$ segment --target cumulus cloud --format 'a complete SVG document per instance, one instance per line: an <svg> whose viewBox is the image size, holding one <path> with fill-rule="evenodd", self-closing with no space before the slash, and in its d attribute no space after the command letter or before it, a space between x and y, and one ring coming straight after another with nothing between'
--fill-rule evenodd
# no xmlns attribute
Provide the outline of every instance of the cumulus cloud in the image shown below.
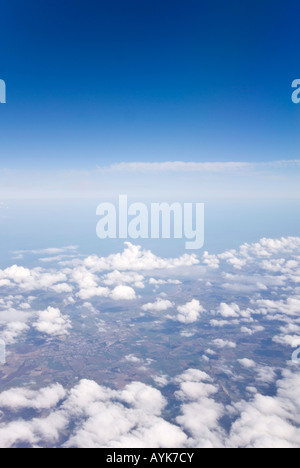
<svg viewBox="0 0 300 468"><path fill-rule="evenodd" d="M38 320L33 323L33 327L37 329L40 332L48 335L55 336L65 335L69 333L69 329L72 327L70 319L66 316L62 315L58 308L48 307L47 309L38 313Z"/></svg>
<svg viewBox="0 0 300 468"><path fill-rule="evenodd" d="M171 284L178 285L183 283L179 280L173 279L163 280L165 279L160 279L150 278L149 280L149 284L156 286L164 285L169 284Z"/></svg>
<svg viewBox="0 0 300 468"><path fill-rule="evenodd" d="M246 369L255 371L255 381L261 384L269 385L270 384L276 380L276 374L275 369L274 369L270 366L264 366L256 363L254 360L246 358L242 358L244 359L238 359L239 364Z"/></svg>
<svg viewBox="0 0 300 468"><path fill-rule="evenodd" d="M134 287L143 289L145 287L144 284L144 276L140 274L138 274L134 272L130 272L126 273L116 270L112 272L105 275L102 279L103 284L109 286L129 284L132 284Z"/></svg>
<svg viewBox="0 0 300 468"><path fill-rule="evenodd" d="M300 429L299 428L299 392L300 378L298 373L294 373L286 369L283 373L283 377L277 384L278 390L276 396L272 397L259 394L256 394L253 400L249 401L242 401L234 405L236 411L239 415L238 419L233 423L227 445L231 447L260 448L295 448L299 446Z"/></svg>
<svg viewBox="0 0 300 468"><path fill-rule="evenodd" d="M157 386L161 387L165 387L169 383L169 379L167 375L163 374L162 374L154 377L153 379Z"/></svg>
<svg viewBox="0 0 300 468"><path fill-rule="evenodd" d="M213 256L205 253L200 262L195 254L167 260L128 242L120 254L72 258L47 268L27 268L16 265L0 271L0 316L1 338L11 345L24 338L30 326L49 337L70 334L75 337L76 327L71 328L71 310L75 309L89 327L91 320L104 345L111 342L105 334L114 334L119 325L109 323L105 306L113 301L132 300L123 333L139 330L141 310L159 312L174 308L174 315L159 314L159 320L150 314L137 347L147 340L148 320L153 320L153 326L159 333L169 329L182 348L182 360L174 353L178 377L167 375L165 365L160 367L159 360L138 374L141 364L147 363L141 347L135 348L120 341L123 357L118 365L136 372L136 380L152 379L153 387L141 382L132 382L125 387L112 389L89 380L81 381L71 389L59 389L60 398L43 397L42 389L29 389L32 381L27 381L28 388L11 389L0 394L0 405L4 409L5 419L0 420L0 446L12 446L17 444L107 447L167 447L210 447L295 446L299 440L299 397L298 365L286 371L281 372L293 351L288 348L300 346L300 238L287 238L278 240L264 239L254 244L244 244L240 249ZM198 363L215 378L198 369L190 369L184 373L180 367L186 360L188 345L196 343ZM267 339L273 340L274 356L263 352ZM166 321L170 318L193 327L175 326ZM163 286L158 298L148 286ZM46 300L45 310L35 311L35 300L40 308L41 300ZM126 314L126 307L122 307L119 318ZM172 408L173 419L169 418L168 408ZM34 298L31 291L37 291L38 302ZM200 298L188 302L192 294ZM46 308L48 304L57 304L57 308ZM156 356L149 344L150 357Z"/></svg>
<svg viewBox="0 0 300 468"><path fill-rule="evenodd" d="M42 443L56 443L69 427L68 439L63 445L67 447L89 448L112 447L154 447L187 446L188 437L178 425L169 422L162 418L161 414L167 403L160 391L152 387L139 382L133 382L127 385L124 389L119 391L100 386L95 381L82 380L74 388L67 392L59 385L44 388L37 392L26 389L13 389L0 395L0 407L8 408L14 411L30 408L38 410L51 410L48 416L41 418L36 417L30 420L19 419L4 425L0 423L0 447L12 447L18 444L28 444L32 446Z"/></svg>
<svg viewBox="0 0 300 468"><path fill-rule="evenodd" d="M212 255L207 252L204 252L202 259L203 263L209 267L210 268L214 269L218 269L220 264L220 261L217 255Z"/></svg>
<svg viewBox="0 0 300 468"><path fill-rule="evenodd" d="M21 419L12 422L4 426L5 425L0 424L0 446L3 448L10 448L25 444L35 448L41 440L42 441L48 444L53 444L60 438L61 431L65 429L68 422L62 415L54 413L45 418L36 418L28 422Z"/></svg>
<svg viewBox="0 0 300 468"><path fill-rule="evenodd" d="M166 400L158 390L139 382L133 382L120 391L113 391L89 381L82 381L71 393L69 398L64 405L64 410L68 412L69 418L76 416L83 419L65 444L66 447L87 447L91 448L102 447L164 447L176 445L184 445L187 438L180 428L166 421L161 417L161 413L166 404Z"/></svg>
<svg viewBox="0 0 300 468"><path fill-rule="evenodd" d="M9 390L0 393L0 408L8 408L14 411L27 408L31 408L39 410L52 408L56 406L60 400L64 399L66 392L62 386L58 384L54 384L49 387L34 391L26 388L12 388Z"/></svg>
<svg viewBox="0 0 300 468"><path fill-rule="evenodd" d="M7 423L0 423L0 446L5 448L24 444L46 446L60 443L65 447L91 448L148 447L154 448L177 447L295 447L299 445L300 383L298 374L289 369L282 371L282 377L276 382L277 390L275 396L266 396L253 389L248 400L243 399L228 406L218 401L217 394L222 390L206 372L190 368L172 380L177 389L174 395L179 404L178 414L172 423L163 418L162 414L168 402L160 390L140 382L131 382L122 389L115 390L102 386L91 380L82 380L67 392L59 383L37 390L25 388L14 388L0 393L0 407L16 413L17 419L13 419ZM42 412L41 416L24 419L18 418L18 412L28 408ZM240 364L250 370L256 363L243 359ZM162 387L170 380L162 375ZM226 427L221 423L225 416L227 420Z"/></svg>
<svg viewBox="0 0 300 468"><path fill-rule="evenodd" d="M159 298L153 303L148 303L143 305L142 308L143 311L158 311L156 312L168 310L170 308L174 307L174 303L168 300L167 300Z"/></svg>
<svg viewBox="0 0 300 468"><path fill-rule="evenodd" d="M132 363L140 363L141 361L141 359L137 357L132 354L125 356L125 360Z"/></svg>
<svg viewBox="0 0 300 468"><path fill-rule="evenodd" d="M128 286L121 285L116 287L115 287L111 294L112 299L117 300L132 300L136 298L136 294L133 288Z"/></svg>
<svg viewBox="0 0 300 468"><path fill-rule="evenodd" d="M28 331L30 327L23 322L9 322L6 326L1 336L3 340L7 345L12 344L22 335L27 331Z"/></svg>
<svg viewBox="0 0 300 468"><path fill-rule="evenodd" d="M117 298L118 293L121 289L126 287L130 288L133 287L141 289L145 287L144 283L145 277L143 273L151 272L157 270L174 270L183 267L187 267L196 265L200 262L195 254L185 254L177 258L161 258L155 255L150 250L144 250L139 246L126 242L123 253L112 254L107 257L90 256L82 260L59 262L64 266L69 267L64 270L64 274L68 273L71 282L75 283L79 289L76 296L83 300L88 300L94 297L106 297ZM180 284L180 280L156 280L152 277L152 284ZM64 287L60 284L54 287L59 290ZM114 286L113 290L109 289Z"/></svg>
<svg viewBox="0 0 300 468"><path fill-rule="evenodd" d="M214 341L213 339L213 344L218 348L236 348L237 344L229 340L219 339L215 339Z"/></svg>
<svg viewBox="0 0 300 468"><path fill-rule="evenodd" d="M80 266L74 268L71 272L71 280L75 282L79 289L77 296L81 299L85 301L94 297L107 297L110 293L109 288L98 285L98 279L96 275L91 272L85 267Z"/></svg>
<svg viewBox="0 0 300 468"><path fill-rule="evenodd" d="M250 328L243 326L241 328L241 332L250 336L254 335L256 333L264 331L266 329L262 326L256 325L251 328Z"/></svg>
<svg viewBox="0 0 300 468"><path fill-rule="evenodd" d="M190 369L176 379L180 384L180 390L176 392L176 397L183 402L181 409L181 414L175 420L192 438L190 445L203 448L222 447L223 443L224 435L223 431L219 423L220 418L224 415L224 408L222 404L216 402L212 397L218 391L218 387L212 384L212 380L206 373L195 369ZM200 415L197 417L194 415Z"/></svg>
<svg viewBox="0 0 300 468"><path fill-rule="evenodd" d="M229 304L222 302L217 309L216 312L212 311L212 313L218 316L222 316L222 319L212 319L210 322L211 326L216 327L221 327L233 325L239 325L240 321L247 322L253 322L252 315L256 312L249 308L245 310L241 310L238 304L235 303Z"/></svg>
<svg viewBox="0 0 300 468"><path fill-rule="evenodd" d="M195 322L199 319L200 313L204 312L205 310L204 309L198 300L194 299L193 300L185 304L186 305L178 306L177 309L178 313L176 317L177 320L182 323L186 323L186 324Z"/></svg>
<svg viewBox="0 0 300 468"><path fill-rule="evenodd" d="M130 242L125 242L125 248L122 253L114 254L104 257L90 256L83 261L83 265L88 268L93 272L111 271L115 270L122 271L145 271L169 269L174 269L179 267L196 265L199 264L199 260L195 254L185 254L177 258L162 258L155 255L150 251L141 248L141 246L131 244Z"/></svg>
<svg viewBox="0 0 300 468"><path fill-rule="evenodd" d="M218 312L219 314L226 318L233 317L239 317L240 313L240 309L238 305L233 303L234 304L229 305L225 303L221 303L219 307Z"/></svg>
<svg viewBox="0 0 300 468"><path fill-rule="evenodd" d="M255 368L256 367L256 363L252 360L247 358L242 358L244 359L238 359L238 361L241 365L247 369Z"/></svg>
<svg viewBox="0 0 300 468"><path fill-rule="evenodd" d="M48 271L38 267L31 270L22 266L12 265L14 266L9 267L4 270L0 270L0 287L7 286L17 286L22 291L28 292L41 289L42 290L52 290L60 293L58 283L65 283L68 277L62 272ZM64 284L61 292L66 292L66 290L71 291L70 286Z"/></svg>

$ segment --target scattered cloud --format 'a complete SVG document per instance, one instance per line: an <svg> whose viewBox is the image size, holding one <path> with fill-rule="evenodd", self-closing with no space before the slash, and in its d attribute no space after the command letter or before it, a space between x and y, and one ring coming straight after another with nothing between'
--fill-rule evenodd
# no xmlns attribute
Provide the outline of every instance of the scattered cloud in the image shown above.
<svg viewBox="0 0 300 468"><path fill-rule="evenodd" d="M190 323L196 322L199 318L201 313L205 311L201 304L200 304L199 300L193 299L192 300L184 305L180 306L177 307L178 314L177 314L176 318L179 322L187 324Z"/></svg>
<svg viewBox="0 0 300 468"><path fill-rule="evenodd" d="M38 313L38 320L33 323L33 327L37 329L41 333L48 334L46 335L56 336L65 335L69 333L69 329L72 327L70 319L66 316L62 315L58 308L48 307L47 309Z"/></svg>
<svg viewBox="0 0 300 468"><path fill-rule="evenodd" d="M135 346L123 353L122 363L135 371L143 364L148 384L138 381L112 389L90 380L82 380L69 389L55 383L39 390L29 380L24 387L14 388L0 393L0 407L8 416L8 420L0 421L0 445L4 447L26 444L31 446L102 447L299 447L300 384L298 366L286 363L286 356L293 351L288 349L300 346L300 238L291 238L266 239L214 256L205 253L201 259L192 254L170 259L160 257L128 242L122 252L104 257L97 256L69 258L42 268L27 268L17 265L0 270L0 336L10 346L24 339L29 331L52 337L64 336L67 341L74 328L72 310L78 310L82 319L93 316L96 331L105 334L108 328L102 304L124 301L122 308L129 329L137 325L129 319L151 320L158 330L170 328L185 349L192 336L195 340L211 334L209 348L207 339L199 356L200 369L189 369L176 377L155 363L152 367ZM218 379L219 374L223 374L244 388L243 396L238 398L238 387L234 399L224 379ZM260 348L269 338L279 356L277 360L262 354ZM141 314L141 310L159 312L175 309L172 315ZM167 321L170 318L193 327L177 326ZM162 286L161 294L154 294L150 286ZM168 420L168 404L172 405L173 419ZM41 297L49 302L40 310ZM213 297L207 294L208 287L216 292Z"/></svg>
<svg viewBox="0 0 300 468"><path fill-rule="evenodd" d="M50 409L56 406L60 400L64 399L66 392L62 386L58 384L53 384L51 386L37 390L31 390L27 388L12 388L4 392L0 393L0 408L8 408L14 411L30 408L39 410Z"/></svg>
<svg viewBox="0 0 300 468"><path fill-rule="evenodd" d="M1 337L3 340L7 345L15 343L16 340L27 331L28 331L30 327L23 322L9 322L2 333Z"/></svg>
<svg viewBox="0 0 300 468"><path fill-rule="evenodd" d="M61 444L65 447L92 448L121 448L140 447L163 448L171 446L175 448L257 447L292 448L299 445L299 397L300 387L299 374L287 369L282 372L282 376L276 383L277 391L274 396L266 396L249 387L250 398L228 405L219 402L217 396L221 389L207 373L200 370L190 368L172 380L177 389L174 395L179 404L178 413L173 424L167 421L161 416L168 402L160 390L140 382L133 382L118 391L102 386L91 380L82 380L74 387L68 390L57 384L37 390L20 387L11 389L0 393L0 408L9 410L16 414L16 418L5 424L0 422L0 446L4 448L25 444L32 446ZM164 388L170 379L163 375L155 378L157 385ZM25 409L32 409L38 412L33 418L29 412L25 420L17 414ZM250 361L241 360L241 365L250 370L256 364ZM231 422L225 426L221 423L224 418Z"/></svg>
<svg viewBox="0 0 300 468"><path fill-rule="evenodd" d="M114 289L111 293L111 295L112 299L117 300L132 300L136 298L136 294L133 288L132 288L128 286L118 286L114 288Z"/></svg>
<svg viewBox="0 0 300 468"><path fill-rule="evenodd" d="M212 343L218 348L236 348L237 344L229 340L219 339L214 339Z"/></svg>
<svg viewBox="0 0 300 468"><path fill-rule="evenodd" d="M174 303L168 300L159 298L153 303L148 303L143 305L142 308L143 311L154 311L158 312L167 310L173 307L174 307Z"/></svg>

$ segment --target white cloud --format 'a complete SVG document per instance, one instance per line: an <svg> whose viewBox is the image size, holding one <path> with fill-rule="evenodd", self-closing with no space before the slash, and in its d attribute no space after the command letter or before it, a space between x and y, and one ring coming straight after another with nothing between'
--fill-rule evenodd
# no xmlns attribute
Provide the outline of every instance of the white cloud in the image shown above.
<svg viewBox="0 0 300 468"><path fill-rule="evenodd" d="M149 280L149 284L157 286L169 284L171 284L178 285L183 283L179 280L167 279L169 280L160 279L150 278Z"/></svg>
<svg viewBox="0 0 300 468"><path fill-rule="evenodd" d="M0 393L0 408L8 408L14 411L27 408L31 408L39 410L45 409L49 409L56 406L60 400L61 400L65 397L66 393L63 387L58 384L54 384L49 387L34 391L26 388L12 388L4 392Z"/></svg>
<svg viewBox="0 0 300 468"><path fill-rule="evenodd" d="M169 383L169 379L167 375L163 374L162 374L154 377L153 379L157 386L161 387L165 387Z"/></svg>
<svg viewBox="0 0 300 468"><path fill-rule="evenodd" d="M176 422L188 433L192 436L191 446L205 448L222 447L224 436L223 430L220 428L219 421L224 414L224 409L222 404L216 403L212 397L218 391L218 387L212 384L212 380L207 374L196 369L190 369L176 379L180 384L180 389L176 394L177 398L183 402L181 409L181 415L176 418ZM197 417L194 415L200 415Z"/></svg>
<svg viewBox="0 0 300 468"><path fill-rule="evenodd" d="M126 355L125 358L126 361L134 363L140 363L141 361L141 359L137 357L132 354L128 355Z"/></svg>
<svg viewBox="0 0 300 468"><path fill-rule="evenodd" d="M255 388L249 388L250 399L237 401L231 406L225 405L217 401L217 395L220 389L208 374L198 369L189 369L172 380L178 389L174 394L180 406L174 424L163 419L162 414L168 402L159 390L140 382L132 382L119 391L98 385L95 381L82 380L68 392L59 383L36 391L25 388L14 388L0 393L0 407L15 412L18 419L5 423L0 423L0 447L10 447L25 443L31 446L46 446L53 444L61 444L65 447L95 448L144 447L160 448L171 447L177 448L202 447L295 447L299 445L300 403L300 375L288 369L283 371L281 379L276 382L277 393L272 397L259 394ZM18 412L28 408L43 412L41 416L26 420L18 418ZM256 363L244 359L240 362L250 371ZM231 422L228 431L222 426L221 421L224 416ZM164 375L157 383L165 386L169 379Z"/></svg>
<svg viewBox="0 0 300 468"><path fill-rule="evenodd" d="M214 269L218 269L220 264L220 262L217 255L212 255L207 252L204 252L202 259L204 264L205 264L210 268Z"/></svg>
<svg viewBox="0 0 300 468"><path fill-rule="evenodd" d="M208 337L214 350L209 349L204 336L198 362L206 369L214 365L213 376L225 371L231 381L239 383L232 406L221 403L231 396L230 384L220 386L209 376L200 370L192 369L176 378L165 375L165 369L148 365L142 379L153 379L158 390L139 382L132 383L121 389L113 390L90 381L83 381L70 390L66 390L61 400L43 408L43 415L33 418L21 409L32 408L35 414L44 403L33 403L45 401L36 389L24 393L21 389L12 389L10 394L1 393L3 408L11 410L15 401L16 422L9 411L5 411L9 419L0 421L0 445L9 446L18 443L26 443L34 445L61 444L68 438L67 446L143 447L178 446L190 447L201 446L295 446L299 440L299 392L298 365L284 373L276 383L288 351L280 346L300 346L300 241L294 238L276 240L264 239L255 244L246 244L236 251L212 258L206 256L202 259L206 267L200 266L196 256L163 259L142 248L127 244L123 252L105 257L78 258L59 263L56 268L27 268L15 266L0 271L0 314L1 338L6 335L6 342L12 344L32 327L53 337L70 332L71 318L59 311L74 309L94 320L96 333L101 329L103 342L108 342L104 334L108 331L113 334L119 326L119 321L110 329L105 314L99 319L102 310L101 298L105 298L105 303L115 300L136 299L129 311L139 317L141 309L159 311L178 306L172 318L185 324L197 322L206 305L208 312L201 319L201 330L209 330ZM260 355L258 364L253 361L253 334L264 331L263 336L256 335L257 347L264 343L262 339L273 338L275 350L282 351L282 358ZM149 303L136 295L134 288L141 288L148 283L154 286L164 286L158 298L153 293ZM56 309L34 312L34 297L27 297L35 289L38 300L55 298L54 304L63 304ZM175 332L178 339L200 334L196 323L192 328L182 326ZM127 348L123 360L138 364L149 364L140 352L133 354ZM175 410L172 424L163 418L165 408L169 402ZM192 291L201 297L201 303L196 300L178 305L179 296L186 302ZM153 324L158 330L166 325L167 314L160 314L160 320ZM209 362L209 356L218 355L224 347L219 359ZM223 416L226 416L226 428L231 427L228 431L223 428ZM183 285L172 289L169 284L180 284L181 279ZM271 389L273 396L266 397L267 387ZM189 344L185 338L180 339L185 348ZM173 384L177 390L174 396L170 394ZM139 344L146 341L147 336L141 336ZM176 276L176 280L169 279L170 272ZM236 342L242 343L235 352ZM216 327L231 327L221 331ZM95 297L94 301L81 303ZM274 396L275 384L278 390Z"/></svg>
<svg viewBox="0 0 300 468"><path fill-rule="evenodd" d="M39 332L47 334L53 336L57 336L64 335L68 334L71 327L71 323L68 317L61 314L60 310L58 308L48 307L47 309L38 313L38 320L33 323L33 327L37 329Z"/></svg>
<svg viewBox="0 0 300 468"><path fill-rule="evenodd" d="M181 330L180 335L185 338L189 338L194 336L196 332L195 330L193 331Z"/></svg>
<svg viewBox="0 0 300 468"><path fill-rule="evenodd" d="M112 272L107 274L103 277L101 281L107 286L122 285L129 283L127 284L132 284L134 287L143 289L145 287L143 282L144 280L144 276L140 274L133 272L124 273L117 270L115 270Z"/></svg>
<svg viewBox="0 0 300 468"><path fill-rule="evenodd" d="M120 391L115 391L99 386L93 382L82 381L72 392L64 407L70 415L80 412L84 419L71 436L65 446L72 447L161 447L184 445L187 438L180 428L167 422L161 418L161 413L167 402L159 391L147 385L137 382L133 382Z"/></svg>
<svg viewBox="0 0 300 468"><path fill-rule="evenodd" d="M267 385L270 384L275 381L276 377L276 373L274 369L270 366L265 366L257 364L256 362L251 359L245 358L241 359L238 359L239 364L246 369L250 369L255 371L256 374L255 379L258 383Z"/></svg>
<svg viewBox="0 0 300 468"><path fill-rule="evenodd" d="M1 336L3 340L7 345L9 344L13 344L16 340L19 337L27 331L29 330L29 326L27 325L23 322L9 322L6 326Z"/></svg>
<svg viewBox="0 0 300 468"><path fill-rule="evenodd" d="M283 378L277 384L278 390L276 396L272 397L256 394L250 402L242 401L234 405L239 416L232 426L229 439L227 445L231 447L274 448L295 448L299 446L300 429L299 428L299 400L300 377L298 373L294 373L287 369L283 373Z"/></svg>
<svg viewBox="0 0 300 468"><path fill-rule="evenodd" d="M238 361L241 365L247 369L255 368L256 367L256 363L252 360L247 358L242 358L244 359L238 359Z"/></svg>
<svg viewBox="0 0 300 468"><path fill-rule="evenodd" d="M129 171L132 172L147 172L145 173L154 172L213 172L236 171L248 169L254 165L252 163L238 162L198 162L168 161L166 162L126 162L115 164L105 168L99 168L102 170L117 172Z"/></svg>
<svg viewBox="0 0 300 468"><path fill-rule="evenodd" d="M240 313L240 309L238 305L233 303L234 304L229 305L225 303L221 303L217 312L219 314L226 318L232 317L237 318L235 317L239 317Z"/></svg>
<svg viewBox="0 0 300 468"><path fill-rule="evenodd" d="M136 294L133 288L130 288L132 287L121 285L123 286L119 286L115 287L111 294L112 299L117 300L132 300L136 298Z"/></svg>
<svg viewBox="0 0 300 468"><path fill-rule="evenodd" d="M40 268L35 268L31 270L27 268L20 266L14 265L3 270L0 270L0 281L2 278L2 283L0 283L0 286L7 286L6 282L8 281L12 282L16 285L23 291L30 291L42 289L51 290L58 292L60 292L58 283L62 282L64 283L67 279L66 275L62 272L50 271L46 271ZM61 292L66 292L67 287L64 285Z"/></svg>
<svg viewBox="0 0 300 468"><path fill-rule="evenodd" d="M79 291L76 295L81 299L85 301L94 297L106 297L110 294L110 290L106 287L98 286L98 280L97 276L84 267L80 266L81 267L75 267L71 272L71 280L75 282L79 286Z"/></svg>
<svg viewBox="0 0 300 468"><path fill-rule="evenodd" d="M195 322L199 319L200 313L204 312L205 310L204 309L198 300L194 299L191 299L193 300L189 302L184 305L180 306L177 307L178 314L176 317L177 320L182 323L191 323Z"/></svg>
<svg viewBox="0 0 300 468"><path fill-rule="evenodd" d="M70 245L70 246L55 248L36 249L34 250L18 250L13 252L13 254L18 255L23 254L44 255L55 255L62 254L72 251L70 252L75 252L78 250L78 246Z"/></svg>
<svg viewBox="0 0 300 468"><path fill-rule="evenodd" d="M213 319L211 320L210 321L210 325L215 328L218 328L216 327L222 328L226 326L232 326L233 323L235 325L239 322L235 320L234 321L214 319Z"/></svg>
<svg viewBox="0 0 300 468"><path fill-rule="evenodd" d="M93 256L87 257L82 264L92 272L112 271L116 270L121 271L148 271L160 269L174 269L179 267L196 265L200 262L195 254L185 254L177 258L161 258L155 255L149 250L143 250L140 246L131 244L130 242L125 242L125 250L121 253L109 255L108 257L101 257Z"/></svg>
<svg viewBox="0 0 300 468"><path fill-rule="evenodd" d="M156 312L168 310L170 308L174 307L174 303L171 302L171 301L158 298L154 303L148 303L143 305L142 308L143 311L158 311Z"/></svg>
<svg viewBox="0 0 300 468"><path fill-rule="evenodd" d="M294 335L285 334L287 335L280 334L282 335L278 335L273 338L273 341L277 343L295 348L299 346L300 346L300 336Z"/></svg>
<svg viewBox="0 0 300 468"><path fill-rule="evenodd" d="M252 173L257 172L266 174L266 170L287 169L293 169L298 168L300 164L300 160L282 160L280 161L256 162L235 161L217 162L172 161L154 162L135 161L137 162L123 162L110 165L111 166L98 167L98 171L101 173L120 173L124 172L141 173L149 174L182 172L193 173L234 173L247 172L248 176L250 169Z"/></svg>
<svg viewBox="0 0 300 468"><path fill-rule="evenodd" d="M229 340L219 339L214 339L213 342L214 345L219 348L236 348L236 343L233 342Z"/></svg>
<svg viewBox="0 0 300 468"><path fill-rule="evenodd" d="M246 326L241 327L241 332L250 336L254 335L256 333L264 331L265 329L264 327L259 325L256 325L251 328L245 327Z"/></svg>
<svg viewBox="0 0 300 468"><path fill-rule="evenodd" d="M10 448L15 446L18 444L27 444L33 447L37 447L39 442L43 441L46 444L52 444L58 441L62 431L66 429L68 422L62 413L55 413L55 412L44 418L35 418L28 422L21 419L11 422L6 425L0 424L0 446L3 448Z"/></svg>

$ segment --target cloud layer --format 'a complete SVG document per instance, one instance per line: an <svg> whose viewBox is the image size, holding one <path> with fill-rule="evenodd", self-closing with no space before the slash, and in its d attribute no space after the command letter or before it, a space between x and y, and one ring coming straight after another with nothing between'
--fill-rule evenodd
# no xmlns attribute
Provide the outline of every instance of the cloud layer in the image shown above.
<svg viewBox="0 0 300 468"><path fill-rule="evenodd" d="M300 346L300 238L267 239L219 254L187 255L176 258L162 258L138 246L126 243L122 252L104 257L96 256L82 257L72 250L72 257L62 257L64 250L35 251L43 264L30 268L17 264L0 271L0 337L7 345L7 365L0 368L0 379L4 389L0 394L0 446L133 447L299 447L300 407L299 363L290 361L293 351ZM48 356L49 349L63 360L56 384L49 384L49 374L41 374L40 359ZM17 352L20 344L27 344L33 373L22 374L22 355ZM90 366L95 366L95 362L105 362L105 369L91 379ZM71 358L76 359L76 346L80 346L80 365L70 365ZM14 374L20 367L21 373L10 387L8 377L15 379ZM44 263L45 254L52 260ZM24 376L24 385L19 384Z"/></svg>
<svg viewBox="0 0 300 468"><path fill-rule="evenodd" d="M6 448L28 444L32 446L56 446L86 448L150 447L154 448L177 447L199 447L203 448L230 447L245 447L250 448L277 447L295 448L299 446L300 426L299 408L300 386L300 376L289 370L285 370L277 383L277 393L273 397L256 394L249 399L227 406L217 401L219 387L208 374L197 369L189 369L174 379L174 383L177 387L174 396L178 403L178 414L172 424L163 418L162 413L168 402L160 390L140 382L132 382L123 389L117 391L100 385L90 380L82 380L74 387L67 392L61 385L55 384L37 391L21 388L16 388L0 393L0 408L9 410L17 414L23 409L35 409L36 415L30 419L17 418L6 424L0 423L0 446ZM225 416L233 421L229 429L222 425L222 420Z"/></svg>

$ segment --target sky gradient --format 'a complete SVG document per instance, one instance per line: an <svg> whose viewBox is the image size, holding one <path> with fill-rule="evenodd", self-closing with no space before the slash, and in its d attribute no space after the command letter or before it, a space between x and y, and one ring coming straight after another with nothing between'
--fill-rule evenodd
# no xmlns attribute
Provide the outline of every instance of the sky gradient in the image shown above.
<svg viewBox="0 0 300 468"><path fill-rule="evenodd" d="M0 76L7 83L7 105L0 106L1 169L40 170L82 170L124 161L265 161L298 159L300 109L291 102L291 82L299 76L298 50L300 35L298 24L299 5L297 1L277 2L265 1L163 1L115 1L105 2L53 1L47 5L31 0L24 2L13 0L1 5L0 32L1 55Z"/></svg>
<svg viewBox="0 0 300 468"><path fill-rule="evenodd" d="M298 447L300 438L300 209L299 104L292 103L292 83L299 78L300 1L242 0L156 0L62 1L12 0L0 3L0 80L6 80L7 103L0 104L0 447L184 447Z"/></svg>
<svg viewBox="0 0 300 468"><path fill-rule="evenodd" d="M0 76L7 84L7 104L0 104L0 251L3 261L8 261L13 250L74 244L88 253L103 249L116 249L115 245L103 245L96 236L96 206L104 200L118 201L119 194L127 194L130 201L204 202L206 206L206 248L213 251L236 247L244 242L255 242L261 237L299 236L300 175L299 148L300 105L292 103L292 82L300 77L298 48L300 41L298 2L244 1L126 1L114 0L107 2L52 1L46 5L32 0L25 2L13 0L1 5L0 26ZM160 253L174 254L174 244L161 242L150 246Z"/></svg>

